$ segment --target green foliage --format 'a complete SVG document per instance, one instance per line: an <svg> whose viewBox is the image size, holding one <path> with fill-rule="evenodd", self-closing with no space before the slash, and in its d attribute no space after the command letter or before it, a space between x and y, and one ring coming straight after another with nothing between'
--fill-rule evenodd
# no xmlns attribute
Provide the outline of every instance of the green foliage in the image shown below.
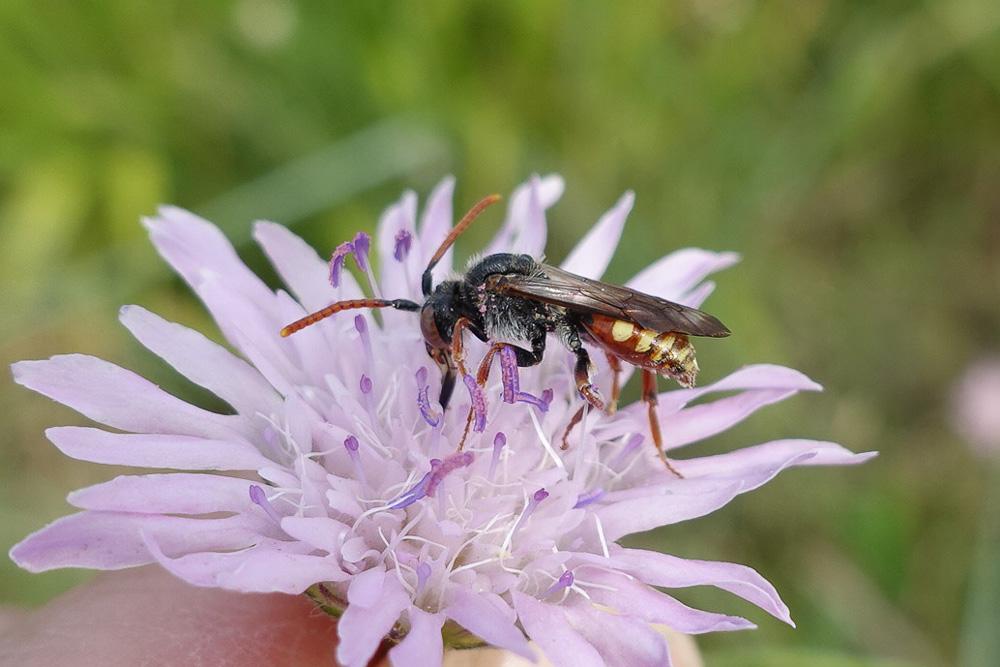
<svg viewBox="0 0 1000 667"><path fill-rule="evenodd" d="M747 362L770 361L798 367L827 386L827 392L770 409L730 434L697 447L706 452L798 433L884 453L864 469L795 472L713 517L646 537L641 541L684 555L748 562L771 578L788 599L800 626L795 633L755 614L760 632L700 641L719 664L886 664L816 657L826 650L884 656L916 664L949 664L958 651L961 617L971 632L990 633L978 601L965 611L966 590L979 585L969 569L988 476L948 425L948 391L965 364L995 351L1000 330L1000 43L1000 4L986 0L871 3L818 0L694 0L667 3L541 2L330 3L275 0L39 3L11 0L0 6L0 62L5 73L0 118L0 348L4 362L74 350L100 355L141 371L188 400L212 403L143 353L113 322L120 302L139 302L171 318L211 332L207 316L156 259L136 221L164 201L195 209L222 223L251 265L269 275L260 253L248 243L251 218L269 217L292 226L322 250L375 223L379 211L408 186L424 194L446 172L458 176L457 208L491 191L505 192L532 172L559 171L567 178L567 195L551 216L550 256L557 260L626 187L637 190L637 205L608 277L619 280L674 247L692 245L741 251L745 261L719 277L720 288L708 304L736 333L700 348L705 381ZM0 493L4 546L66 510L60 499L69 489L109 477L109 471L63 459L40 436L43 426L82 419L6 383L0 389L7 422L0 438ZM0 600L39 603L76 579L71 575L31 575L0 566ZM751 661L733 648L756 643L799 647ZM471 252L489 237L493 214L461 241L461 252Z"/></svg>

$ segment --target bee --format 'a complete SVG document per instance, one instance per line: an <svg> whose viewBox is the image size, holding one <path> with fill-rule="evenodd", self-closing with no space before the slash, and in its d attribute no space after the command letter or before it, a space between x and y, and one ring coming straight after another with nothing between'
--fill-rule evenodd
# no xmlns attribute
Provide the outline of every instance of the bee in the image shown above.
<svg viewBox="0 0 1000 667"><path fill-rule="evenodd" d="M482 211L501 199L495 194L480 200L453 228L431 258L422 275L423 304L406 299L355 299L336 302L284 327L280 333L283 338L343 310L366 308L391 308L419 313L419 323L428 354L443 372L439 403L446 410L458 375L466 376L463 335L466 330L490 346L475 378L480 387L486 386L493 357L504 347L512 348L518 367L531 367L541 362L551 333L575 356L574 377L577 391L585 402L573 416L563 434L563 448L568 447L568 434L583 416L586 405L613 413L619 398L622 361L642 370L642 400L646 403L652 439L660 457L672 474L682 477L665 455L657 412L657 376L672 378L684 387L694 386L699 368L690 336L724 337L732 333L717 318L705 312L627 288L586 278L543 263L525 254L495 253L474 261L463 276L432 286L432 271L441 258ZM613 375L610 402L606 404L591 379L591 357L586 345L600 349L606 356ZM503 341L523 341L523 346Z"/></svg>

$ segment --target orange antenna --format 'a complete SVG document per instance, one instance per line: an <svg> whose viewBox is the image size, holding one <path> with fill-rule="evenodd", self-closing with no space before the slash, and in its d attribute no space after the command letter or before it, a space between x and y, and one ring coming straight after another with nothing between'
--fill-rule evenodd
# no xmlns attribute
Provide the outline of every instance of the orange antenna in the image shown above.
<svg viewBox="0 0 1000 667"><path fill-rule="evenodd" d="M357 299L337 302L310 314L282 328L280 332L281 337L287 337L298 331L329 317L338 312L345 310L367 308L382 308L389 307L406 311L416 311L420 309L420 305L405 299L386 300L382 299Z"/></svg>
<svg viewBox="0 0 1000 667"><path fill-rule="evenodd" d="M431 291L432 270L456 240L486 208L500 201L502 197L498 194L492 194L482 199L473 206L448 234L431 258L422 276L422 291L425 296L429 295Z"/></svg>

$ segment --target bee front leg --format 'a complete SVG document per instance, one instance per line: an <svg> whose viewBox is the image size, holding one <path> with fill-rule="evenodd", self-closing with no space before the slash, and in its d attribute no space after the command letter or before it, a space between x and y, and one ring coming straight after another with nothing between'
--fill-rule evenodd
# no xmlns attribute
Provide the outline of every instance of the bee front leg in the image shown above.
<svg viewBox="0 0 1000 667"><path fill-rule="evenodd" d="M610 353L606 353L606 357L610 368L612 372L612 377L611 398L608 407L608 414L614 414L617 410L621 390L620 381L620 377L622 370L621 362L618 357Z"/></svg>
<svg viewBox="0 0 1000 667"><path fill-rule="evenodd" d="M667 457L663 447L662 436L656 407L658 403L657 382L657 375L652 371L643 369L642 374L642 400L646 402L652 438L658 454L669 471L679 478L683 478L682 474L673 466Z"/></svg>

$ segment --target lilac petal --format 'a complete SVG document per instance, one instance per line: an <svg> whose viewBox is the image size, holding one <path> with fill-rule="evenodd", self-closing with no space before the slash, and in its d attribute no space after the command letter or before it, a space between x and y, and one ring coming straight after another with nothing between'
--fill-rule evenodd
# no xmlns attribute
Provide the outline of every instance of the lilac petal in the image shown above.
<svg viewBox="0 0 1000 667"><path fill-rule="evenodd" d="M257 545L241 551L221 553L213 552L193 553L175 558L165 555L156 536L146 535L146 546L158 563L174 575L194 586L220 588L249 593L264 593L275 592L298 595L317 582L343 581L348 575L341 570L334 558L295 553L297 544L272 540L261 541Z"/></svg>
<svg viewBox="0 0 1000 667"><path fill-rule="evenodd" d="M240 441L216 440L177 435L118 434L87 427L54 427L46 430L46 437L66 455L76 459L104 464L188 470L253 470L272 465L271 461L258 452L252 445Z"/></svg>
<svg viewBox="0 0 1000 667"><path fill-rule="evenodd" d="M418 247L418 252L410 253L403 263L391 261L395 247L395 240L398 233L404 231L412 236L417 235L415 230L417 207L417 196L413 191L406 191L398 202L389 207L381 216L376 233L379 253L382 259L380 281L383 292L387 298L415 298L419 292L419 276L409 276L408 265L414 262L414 255L422 256L423 249ZM405 314L395 313L401 317Z"/></svg>
<svg viewBox="0 0 1000 667"><path fill-rule="evenodd" d="M440 667L443 659L443 644L441 630L444 620L444 614L431 614L411 605L408 612L410 624L409 632L400 643L389 651L390 664L394 667Z"/></svg>
<svg viewBox="0 0 1000 667"><path fill-rule="evenodd" d="M632 278L626 285L641 292L674 300L690 290L711 273L727 268L738 262L740 258L737 253L729 252L718 253L695 248L687 248L676 251L652 264Z"/></svg>
<svg viewBox="0 0 1000 667"><path fill-rule="evenodd" d="M108 362L87 355L72 354L55 356L47 360L17 362L12 365L15 382L72 408L93 420L121 430L196 436L222 439L237 438L250 431L242 417L216 414L191 405L163 391L159 387L138 375Z"/></svg>
<svg viewBox="0 0 1000 667"><path fill-rule="evenodd" d="M500 252L513 252L515 247L521 246L519 239L524 233L524 228L528 221L532 189L536 194L536 199L543 213L561 197L564 189L564 183L561 177L553 174L538 179L537 177L515 189L511 196L506 219L503 226L488 246L484 255ZM544 234L541 242L544 247Z"/></svg>
<svg viewBox="0 0 1000 667"><path fill-rule="evenodd" d="M515 626L509 614L500 608L484 595L456 586L451 591L449 601L444 612L448 617L489 644L520 655L530 660L534 660L534 655L521 631Z"/></svg>
<svg viewBox="0 0 1000 667"><path fill-rule="evenodd" d="M749 629L757 626L743 618L703 611L686 606L675 599L625 575L586 568L586 580L602 586L588 589L593 602L611 607L621 613L637 617L651 623L663 624L685 634L698 634L710 632ZM582 571L579 578L584 579Z"/></svg>
<svg viewBox="0 0 1000 667"><path fill-rule="evenodd" d="M360 298L361 291L353 276L348 272L341 272L339 288L333 288L328 281L328 263L323 260L310 245L282 225L262 221L255 223L253 234L282 280L291 290L306 309L312 311L319 309L338 299Z"/></svg>
<svg viewBox="0 0 1000 667"><path fill-rule="evenodd" d="M534 257L541 257L544 250L547 234L547 225L545 217L545 207L543 207L540 193L541 183L537 176L533 176L530 182L530 187L524 214L524 220L520 227L520 232L515 239L511 249L512 253L522 253Z"/></svg>
<svg viewBox="0 0 1000 667"><path fill-rule="evenodd" d="M247 509L247 492L250 482L244 479L208 474L175 473L169 474L134 475L120 476L110 481L73 491L66 497L69 503L81 509L128 512L148 514L208 514L214 512L239 512Z"/></svg>
<svg viewBox="0 0 1000 667"><path fill-rule="evenodd" d="M634 498L608 503L597 508L593 511L601 520L606 538L615 541L626 535L640 532L706 515L727 504L741 492L741 484L737 482L728 484L720 484L713 490L704 490L700 493L663 495Z"/></svg>
<svg viewBox="0 0 1000 667"><path fill-rule="evenodd" d="M721 478L734 477L756 468L774 466L776 463L783 466L800 465L817 466L836 465L853 465L863 463L876 456L878 452L853 453L837 443L804 439L782 439L750 447L746 447L724 454L685 460L685 469L692 478L703 477Z"/></svg>
<svg viewBox="0 0 1000 667"><path fill-rule="evenodd" d="M198 519L156 515L85 511L61 518L30 535L10 550L10 557L19 566L32 572L40 572L59 568L76 567L104 570L115 570L154 562L141 536L142 531L153 535L169 553L184 553L209 549L243 549L262 539L253 519L238 516L221 519Z"/></svg>
<svg viewBox="0 0 1000 667"><path fill-rule="evenodd" d="M277 409L279 398L267 381L252 366L201 334L178 324L167 321L139 306L124 306L120 312L120 320L142 345L164 360L188 379L223 399L242 414L253 415L258 412L271 413Z"/></svg>
<svg viewBox="0 0 1000 667"><path fill-rule="evenodd" d="M328 517L284 517L281 521L281 527L287 534L295 539L332 554L338 553L342 545L343 535L350 529L347 525Z"/></svg>
<svg viewBox="0 0 1000 667"><path fill-rule="evenodd" d="M694 308L701 308L702 305L713 292L716 288L716 283L713 281L705 281L682 296L678 298L677 303Z"/></svg>
<svg viewBox="0 0 1000 667"><path fill-rule="evenodd" d="M770 614L794 627L788 609L773 586L753 569L744 565L730 563L685 559L662 553L637 549L615 549L611 560L616 567L651 585L669 588L683 588L702 585L710 585L727 591L756 605Z"/></svg>
<svg viewBox="0 0 1000 667"><path fill-rule="evenodd" d="M196 290L208 273L213 274L226 284L231 293L242 295L259 307L266 308L273 298L271 290L251 271L243 263L226 237L216 226L185 210L169 206L159 208L159 216L142 220L149 231L152 242L161 256Z"/></svg>
<svg viewBox="0 0 1000 667"><path fill-rule="evenodd" d="M663 434L664 449L668 451L712 436L727 430L734 425L742 421L761 408L784 400L798 392L781 390L760 390L745 392L708 403L689 407L661 419L661 430Z"/></svg>
<svg viewBox="0 0 1000 667"><path fill-rule="evenodd" d="M599 279L605 271L618 245L626 219L634 204L634 193L628 190L611 209L602 216L594 227L587 233L561 265L561 269L592 279Z"/></svg>
<svg viewBox="0 0 1000 667"><path fill-rule="evenodd" d="M351 581L348 591L348 602L352 605L368 608L376 605L385 586L387 575L382 567L378 566L365 571L355 576Z"/></svg>
<svg viewBox="0 0 1000 667"><path fill-rule="evenodd" d="M419 231L420 245L423 251L423 255L420 259L421 266L426 266L432 256L451 230L453 223L453 210L452 203L455 180L454 176L447 176L434 189L428 198L424 211ZM433 271L434 284L440 283L453 269L453 249L449 249L441 259Z"/></svg>
<svg viewBox="0 0 1000 667"><path fill-rule="evenodd" d="M386 577L383 594L375 605L366 608L358 604L349 604L338 624L338 633L340 640L336 653L337 661L347 667L364 667L374 654L385 635L391 630L402 612L411 606L410 599L394 576Z"/></svg>
<svg viewBox="0 0 1000 667"><path fill-rule="evenodd" d="M519 591L513 591L513 600L520 622L531 639L538 644L547 659L556 667L604 667L605 663L598 651L575 630L567 620L563 609L558 606L544 603Z"/></svg>
<svg viewBox="0 0 1000 667"><path fill-rule="evenodd" d="M588 604L565 605L565 614L571 625L600 653L608 667L662 667L670 665L670 658L665 638L647 623L627 616L620 616L600 611Z"/></svg>

